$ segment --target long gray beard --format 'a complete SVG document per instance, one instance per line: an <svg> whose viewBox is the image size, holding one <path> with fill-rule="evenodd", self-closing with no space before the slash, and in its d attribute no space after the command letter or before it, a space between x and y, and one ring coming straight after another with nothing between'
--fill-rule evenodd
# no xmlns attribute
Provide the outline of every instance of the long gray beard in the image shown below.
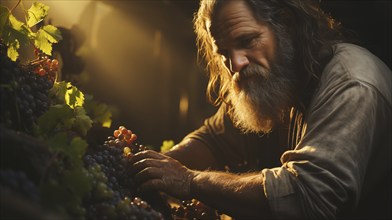
<svg viewBox="0 0 392 220"><path fill-rule="evenodd" d="M241 84L241 89L236 90L234 84L230 90L227 98L232 107L229 113L234 124L244 133L268 133L277 124L282 122L285 111L288 110L294 99L294 95L295 87L297 83L295 77L292 59L293 50L291 45L281 48L281 55L277 57L278 62L272 64L270 72L266 70L262 67L256 64L251 64L245 68L241 74L254 76Z"/></svg>

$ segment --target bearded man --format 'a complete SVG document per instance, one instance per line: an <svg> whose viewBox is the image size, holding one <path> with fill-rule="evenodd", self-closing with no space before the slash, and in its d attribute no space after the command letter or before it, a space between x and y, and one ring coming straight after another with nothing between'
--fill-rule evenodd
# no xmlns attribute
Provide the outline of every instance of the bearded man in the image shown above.
<svg viewBox="0 0 392 220"><path fill-rule="evenodd" d="M131 161L136 180L142 190L157 189L178 198L187 199L194 198L236 219L302 219L391 218L391 140L392 74L386 65L367 50L347 41L339 24L322 12L315 0L202 0L194 21L199 51L207 63L210 79L207 91L211 99L219 108L216 114L205 120L204 125L187 136L169 152L162 154L152 151L146 151L136 154Z"/></svg>

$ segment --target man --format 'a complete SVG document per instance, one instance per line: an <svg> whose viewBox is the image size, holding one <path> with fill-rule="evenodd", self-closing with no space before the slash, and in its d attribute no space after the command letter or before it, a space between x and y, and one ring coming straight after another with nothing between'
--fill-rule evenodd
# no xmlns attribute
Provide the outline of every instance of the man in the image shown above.
<svg viewBox="0 0 392 220"><path fill-rule="evenodd" d="M235 218L252 219L279 219L391 218L391 142L392 74L386 65L364 48L345 42L339 25L323 13L314 0L202 0L195 18L195 25L199 48L208 65L210 77L208 92L212 95L217 88L216 104L220 107L215 115L205 121L204 125L184 138L174 149L164 155L153 151L145 151L135 155L132 160L132 165L141 190L157 189L176 197L185 199L194 198Z"/></svg>

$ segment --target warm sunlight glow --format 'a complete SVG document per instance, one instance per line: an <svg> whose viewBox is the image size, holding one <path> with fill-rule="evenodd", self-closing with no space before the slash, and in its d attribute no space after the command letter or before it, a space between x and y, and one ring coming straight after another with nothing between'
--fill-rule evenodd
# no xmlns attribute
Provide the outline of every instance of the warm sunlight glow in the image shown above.
<svg viewBox="0 0 392 220"><path fill-rule="evenodd" d="M185 119L187 117L189 105L189 99L186 93L182 93L180 97L179 107L179 111L180 117L181 119Z"/></svg>
<svg viewBox="0 0 392 220"><path fill-rule="evenodd" d="M161 42L162 34L160 30L156 30L155 32L154 39L153 56L155 57L158 57L160 55L161 51Z"/></svg>

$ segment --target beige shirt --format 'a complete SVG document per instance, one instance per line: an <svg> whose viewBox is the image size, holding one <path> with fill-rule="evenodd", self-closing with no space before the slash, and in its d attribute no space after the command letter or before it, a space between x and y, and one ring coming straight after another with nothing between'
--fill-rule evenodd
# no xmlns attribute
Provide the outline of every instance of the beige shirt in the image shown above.
<svg viewBox="0 0 392 220"><path fill-rule="evenodd" d="M272 210L278 219L304 219L369 218L373 219L391 217L391 196L392 100L392 74L390 69L376 57L364 48L350 44L339 44L335 46L334 56L322 72L320 83L301 123L294 124L298 129L282 127L265 136L243 135L226 119L223 107L213 116L205 121L203 126L187 136L205 143L217 158L221 169L226 168L233 172L261 171L264 176L264 191ZM300 137L290 146L286 140L294 136ZM292 121L299 118L291 115Z"/></svg>

